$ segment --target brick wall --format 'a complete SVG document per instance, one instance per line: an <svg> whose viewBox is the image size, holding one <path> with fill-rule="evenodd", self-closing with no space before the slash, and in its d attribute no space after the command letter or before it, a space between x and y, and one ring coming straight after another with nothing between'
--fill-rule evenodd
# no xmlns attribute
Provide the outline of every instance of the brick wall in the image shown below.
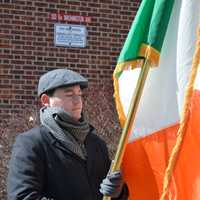
<svg viewBox="0 0 200 200"><path fill-rule="evenodd" d="M6 117L10 117L14 113L21 113L27 107L31 107L37 105L36 86L37 88L38 77L46 71L51 69L67 67L77 71L84 75L89 79L90 83L100 85L109 83L112 88L112 73L116 63L119 53L127 34L136 11L139 5L140 0L89 0L85 1L77 0L69 1L71 0L1 0L0 3L0 120ZM62 23L81 24L86 26L88 32L87 41L87 46L83 48L54 47L54 37L54 23ZM50 20L50 13L63 13L71 15L90 16L91 22L70 22L59 20Z"/></svg>

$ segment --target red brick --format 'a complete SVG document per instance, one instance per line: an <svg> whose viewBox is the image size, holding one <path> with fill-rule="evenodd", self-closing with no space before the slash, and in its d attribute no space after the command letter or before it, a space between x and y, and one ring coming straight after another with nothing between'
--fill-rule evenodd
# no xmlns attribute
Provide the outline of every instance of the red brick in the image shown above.
<svg viewBox="0 0 200 200"><path fill-rule="evenodd" d="M1 95L7 95L4 104L8 103L12 103L11 107L0 108L0 118L6 114L11 113L16 113L23 109L23 106L36 104L36 89L39 76L48 70L67 67L80 72L86 76L92 84L103 84L105 82L112 84L112 74L118 56L127 34L130 27L140 1L138 0L133 1L115 0L110 1L106 0L102 0L99 2L91 0L85 1L69 1L67 4L65 0L60 0L32 1L16 0L11 3L7 1L2 2L0 8L0 57L1 61L0 70L0 103L3 103ZM87 46L84 48L54 47L54 23L73 24L82 24L86 26L87 30ZM51 21L48 16L54 12L63 13L71 15L90 16L92 21L88 23L57 21Z"/></svg>

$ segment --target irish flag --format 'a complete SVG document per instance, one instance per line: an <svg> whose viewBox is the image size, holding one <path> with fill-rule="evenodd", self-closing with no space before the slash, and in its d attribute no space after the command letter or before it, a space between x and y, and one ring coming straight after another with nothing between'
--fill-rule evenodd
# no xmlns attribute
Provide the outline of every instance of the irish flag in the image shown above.
<svg viewBox="0 0 200 200"><path fill-rule="evenodd" d="M128 111L130 103L143 62L146 58L151 66L147 78L138 108L122 161L122 168L125 179L128 186L131 200L159 200L162 194L163 180L172 150L176 142L180 119L182 115L186 88L190 74L194 52L196 47L197 37L197 28L200 23L200 0L143 0L131 28L119 57L117 65L113 75L114 78L115 98L120 121L123 128ZM168 200L200 200L200 161L199 157L200 151L200 71L199 69L193 87L193 94L189 106L189 117L187 121L187 127L181 147L176 160L166 198Z"/></svg>

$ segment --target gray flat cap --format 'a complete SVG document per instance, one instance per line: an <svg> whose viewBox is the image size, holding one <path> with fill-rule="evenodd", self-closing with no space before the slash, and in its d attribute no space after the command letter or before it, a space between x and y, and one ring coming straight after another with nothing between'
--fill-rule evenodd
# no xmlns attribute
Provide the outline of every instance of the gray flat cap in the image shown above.
<svg viewBox="0 0 200 200"><path fill-rule="evenodd" d="M63 86L70 86L78 84L82 89L87 87L88 85L88 80L82 76L78 73L67 69L57 69L48 72L41 76L39 81L38 88L38 96L40 96L44 93L50 90Z"/></svg>

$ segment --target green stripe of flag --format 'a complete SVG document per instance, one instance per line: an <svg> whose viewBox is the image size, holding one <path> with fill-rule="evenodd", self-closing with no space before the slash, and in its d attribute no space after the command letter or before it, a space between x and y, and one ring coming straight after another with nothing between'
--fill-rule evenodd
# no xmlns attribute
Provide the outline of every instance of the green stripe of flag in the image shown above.
<svg viewBox="0 0 200 200"><path fill-rule="evenodd" d="M140 53L141 48L142 44L150 45L156 52L160 53L165 35L174 3L174 0L143 0L138 11L134 21L132 25L126 40L122 50L118 59L118 64L129 61L146 57Z"/></svg>

